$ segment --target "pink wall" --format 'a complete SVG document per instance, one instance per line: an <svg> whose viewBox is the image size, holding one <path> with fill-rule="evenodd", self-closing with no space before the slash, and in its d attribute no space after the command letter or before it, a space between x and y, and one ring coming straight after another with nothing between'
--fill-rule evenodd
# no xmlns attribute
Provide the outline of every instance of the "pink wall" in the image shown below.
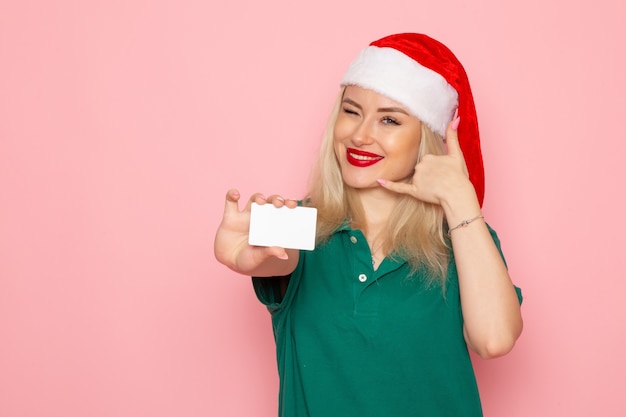
<svg viewBox="0 0 626 417"><path fill-rule="evenodd" d="M394 31L422 31L438 38L455 50L471 77L479 112L487 174L486 217L501 235L513 278L524 290L525 331L514 352L502 359L475 362L487 416L626 416L623 396L626 367L623 351L626 305L624 209L626 82L626 8L620 1L568 2L479 0L446 2L322 0L309 7L288 0L213 2L194 0L0 1L0 417L275 416L277 381L269 316L255 299L248 279L231 273L212 259L212 238L221 214L225 189L237 185L245 196L254 191L300 197L339 78L351 59L368 42Z"/></svg>

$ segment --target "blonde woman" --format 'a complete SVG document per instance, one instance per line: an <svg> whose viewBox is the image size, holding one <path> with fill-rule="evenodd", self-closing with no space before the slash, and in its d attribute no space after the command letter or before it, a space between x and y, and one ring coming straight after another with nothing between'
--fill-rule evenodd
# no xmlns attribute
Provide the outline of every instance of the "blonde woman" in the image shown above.
<svg viewBox="0 0 626 417"><path fill-rule="evenodd" d="M301 203L318 208L317 246L312 252L272 247L254 247L247 244L251 203L295 207L299 202L274 195L254 194L240 211L238 191L228 191L224 216L215 238L215 256L220 262L239 273L252 276L255 293L271 312L280 378L279 415L300 417L365 416L482 416L481 404L468 349L486 359L508 354L522 331L521 292L511 283L495 232L486 223L480 211L485 187L476 114L470 87L463 67L448 48L426 35L405 33L382 38L364 49L345 74L339 96L331 115L310 189Z"/></svg>

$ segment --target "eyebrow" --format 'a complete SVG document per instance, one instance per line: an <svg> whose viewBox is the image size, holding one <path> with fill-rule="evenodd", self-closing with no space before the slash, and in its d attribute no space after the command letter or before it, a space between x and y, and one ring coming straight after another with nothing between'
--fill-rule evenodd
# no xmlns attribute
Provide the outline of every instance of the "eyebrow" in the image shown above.
<svg viewBox="0 0 626 417"><path fill-rule="evenodd" d="M387 112L393 112L402 113L408 115L407 111L402 108L398 107L386 107L382 108L378 108L377 111L380 112L386 113ZM361 110L363 110L361 105L354 101L349 98L345 98L344 97L343 102L354 106Z"/></svg>

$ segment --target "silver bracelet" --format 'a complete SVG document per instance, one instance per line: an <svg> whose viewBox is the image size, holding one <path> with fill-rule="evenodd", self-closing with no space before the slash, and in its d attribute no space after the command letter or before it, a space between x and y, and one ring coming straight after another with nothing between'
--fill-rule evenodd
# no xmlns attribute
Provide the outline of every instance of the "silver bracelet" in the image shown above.
<svg viewBox="0 0 626 417"><path fill-rule="evenodd" d="M481 214L471 219L464 220L460 223L454 227L449 229L448 232L448 236L451 237L451 232L456 229L463 227L465 227L472 222L476 220L485 217Z"/></svg>

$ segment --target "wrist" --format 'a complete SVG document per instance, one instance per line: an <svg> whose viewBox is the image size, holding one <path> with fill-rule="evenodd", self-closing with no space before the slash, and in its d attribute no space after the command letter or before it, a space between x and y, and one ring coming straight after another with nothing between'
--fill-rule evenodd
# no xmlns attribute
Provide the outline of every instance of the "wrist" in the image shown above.
<svg viewBox="0 0 626 417"><path fill-rule="evenodd" d="M471 223L475 221L480 219L484 219L484 217L482 213L474 217L466 219L455 225L454 226L450 225L447 233L449 238L450 237L452 236L452 232L456 230L461 228L466 227Z"/></svg>
<svg viewBox="0 0 626 417"><path fill-rule="evenodd" d="M441 204L444 211L445 217L450 227L453 227L464 221L475 217L481 214L481 208L473 187L470 182L467 187L458 188L445 199L442 199Z"/></svg>

